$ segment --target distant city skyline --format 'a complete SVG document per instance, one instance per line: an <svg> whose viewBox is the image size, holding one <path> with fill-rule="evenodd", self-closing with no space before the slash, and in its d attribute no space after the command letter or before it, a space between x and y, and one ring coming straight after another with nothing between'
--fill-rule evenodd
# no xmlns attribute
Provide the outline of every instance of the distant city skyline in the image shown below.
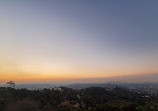
<svg viewBox="0 0 158 111"><path fill-rule="evenodd" d="M133 0L129 1L123 0L118 1L116 0L111 1L109 0L104 1L102 0L78 0L80 1L68 0L63 1L55 0L29 0L25 1L17 0L12 1L1 0L0 3L0 83L4 83L7 81L12 80L18 83L35 83L63 82L67 81L72 82L82 82L86 79L88 80L84 82L91 82L94 78L96 83L101 81L96 78L112 78L132 76L139 76L139 81L149 81L148 78L152 78L158 75L158 6L158 1L154 0ZM131 80L125 78L128 82ZM158 78L156 78L152 81L156 81ZM144 79L144 74L147 79Z"/></svg>

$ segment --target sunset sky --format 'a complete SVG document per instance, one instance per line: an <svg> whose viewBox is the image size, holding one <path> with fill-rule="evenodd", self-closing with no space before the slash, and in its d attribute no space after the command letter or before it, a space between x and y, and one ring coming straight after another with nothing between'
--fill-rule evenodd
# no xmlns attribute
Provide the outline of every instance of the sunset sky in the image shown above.
<svg viewBox="0 0 158 111"><path fill-rule="evenodd" d="M101 78L134 75L147 75L158 74L158 0L1 0L0 3L0 84L10 80L12 80L18 83L40 83L66 81L67 79L70 83L71 80L92 78ZM89 79L88 82L92 82Z"/></svg>

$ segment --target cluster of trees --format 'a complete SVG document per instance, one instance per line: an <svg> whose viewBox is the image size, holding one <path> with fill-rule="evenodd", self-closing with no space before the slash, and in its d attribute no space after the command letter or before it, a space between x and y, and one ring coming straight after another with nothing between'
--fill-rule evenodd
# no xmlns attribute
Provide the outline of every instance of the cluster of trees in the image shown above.
<svg viewBox="0 0 158 111"><path fill-rule="evenodd" d="M117 87L109 89L108 88L94 87L78 90L74 90L70 88L61 87L61 90L49 89L38 90L18 89L14 89L15 84L12 83L14 82L10 82L11 83L8 83L9 87L1 87L0 90L0 111L158 111L158 101L157 96L149 96L145 97L145 94L141 94L132 92L126 89Z"/></svg>

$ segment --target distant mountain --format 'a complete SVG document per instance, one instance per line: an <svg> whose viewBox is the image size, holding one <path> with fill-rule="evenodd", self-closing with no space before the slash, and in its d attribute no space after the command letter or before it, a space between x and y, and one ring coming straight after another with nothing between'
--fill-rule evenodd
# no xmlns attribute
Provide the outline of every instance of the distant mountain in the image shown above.
<svg viewBox="0 0 158 111"><path fill-rule="evenodd" d="M76 83L74 82L81 83L107 83L109 81L115 81L119 83L119 82L130 83L128 82L133 83L137 83L141 82L141 83L145 82L143 83L150 82L158 82L158 74L136 74L138 75L134 74L132 76L132 74L130 75L124 75L109 77L103 77L93 78L77 79L73 82Z"/></svg>
<svg viewBox="0 0 158 111"><path fill-rule="evenodd" d="M117 86L112 84L100 83L101 84L97 83L73 83L75 84L68 85L65 87L76 89L80 89L92 87L112 87Z"/></svg>
<svg viewBox="0 0 158 111"><path fill-rule="evenodd" d="M59 84L56 83L52 84L20 84L16 85L16 88L20 89L21 88L34 89L45 89L43 88L51 89L55 87L66 86L66 84Z"/></svg>
<svg viewBox="0 0 158 111"><path fill-rule="evenodd" d="M26 88L32 90L41 89L48 88L46 89L51 89L57 87L61 87L61 86L69 88L78 89L82 89L92 87L117 87L115 86L124 87L128 87L126 88L131 87L150 87L150 86L154 87L158 87L158 82L152 82L136 83L129 83L123 82L109 81L111 82L103 83L80 83L64 84L54 84L56 83L52 84L17 84L15 88L17 89ZM5 85L1 85L0 87L5 87Z"/></svg>

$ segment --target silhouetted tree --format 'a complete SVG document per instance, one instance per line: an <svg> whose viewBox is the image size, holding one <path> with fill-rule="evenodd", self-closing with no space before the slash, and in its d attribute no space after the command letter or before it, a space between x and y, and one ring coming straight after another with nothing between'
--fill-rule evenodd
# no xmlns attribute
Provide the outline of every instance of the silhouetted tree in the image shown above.
<svg viewBox="0 0 158 111"><path fill-rule="evenodd" d="M39 111L39 103L35 101L31 100L24 100L20 101L17 101L19 102L9 104L5 110L6 111Z"/></svg>
<svg viewBox="0 0 158 111"><path fill-rule="evenodd" d="M14 88L15 87L15 83L12 81L10 81L6 83L8 86Z"/></svg>

